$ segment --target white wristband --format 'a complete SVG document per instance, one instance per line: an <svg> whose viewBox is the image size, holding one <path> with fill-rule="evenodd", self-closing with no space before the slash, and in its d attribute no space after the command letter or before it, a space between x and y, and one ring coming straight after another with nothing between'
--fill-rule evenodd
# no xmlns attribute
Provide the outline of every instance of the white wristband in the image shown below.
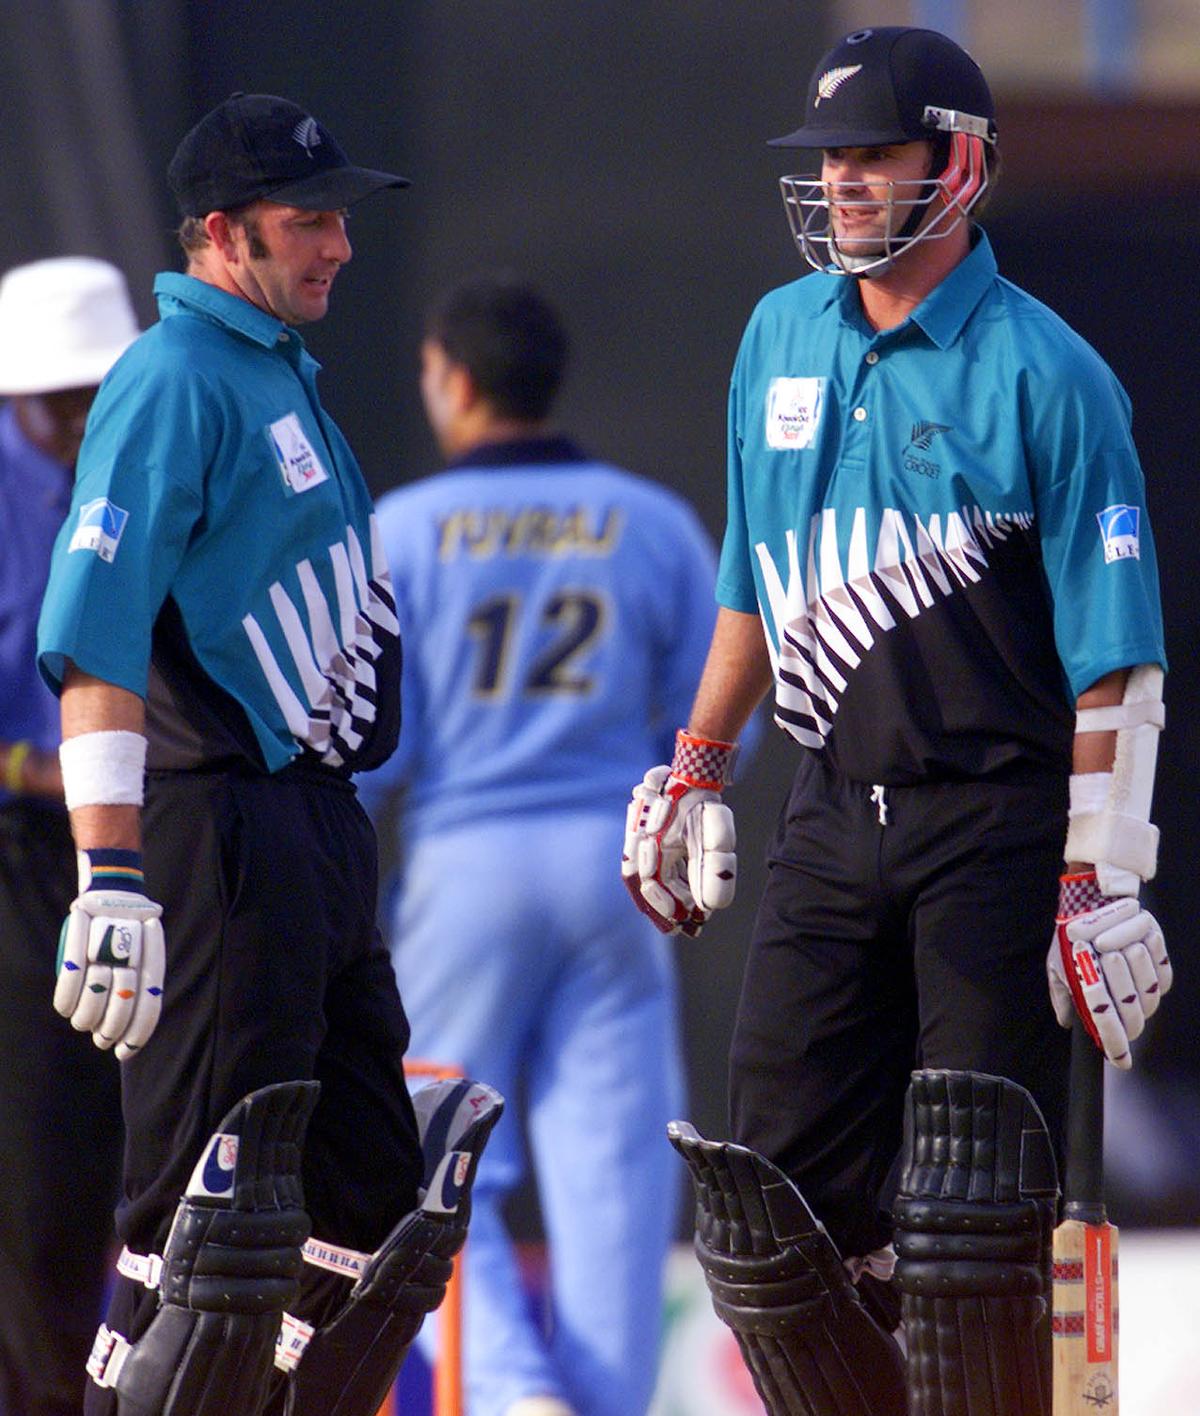
<svg viewBox="0 0 1200 1416"><path fill-rule="evenodd" d="M143 734L122 730L88 732L65 740L59 750L65 798L68 809L90 805L142 805L144 798L144 776L147 742Z"/></svg>

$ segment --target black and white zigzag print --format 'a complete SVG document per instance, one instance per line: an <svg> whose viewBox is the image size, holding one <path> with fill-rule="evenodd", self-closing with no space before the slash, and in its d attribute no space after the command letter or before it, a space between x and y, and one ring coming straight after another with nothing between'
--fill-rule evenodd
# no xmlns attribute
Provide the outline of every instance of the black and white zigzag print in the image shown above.
<svg viewBox="0 0 1200 1416"><path fill-rule="evenodd" d="M273 610L303 689L304 702L292 688L258 620L249 614L242 623L290 732L329 765L338 767L360 747L377 713L375 662L380 652L379 635L395 638L399 631L391 579L374 517L370 518L371 568L369 577L359 539L348 525L346 541L327 548L336 589L336 604L329 604L309 559L296 565L303 601L304 615L278 581L269 590Z"/></svg>
<svg viewBox="0 0 1200 1416"><path fill-rule="evenodd" d="M788 567L786 584L763 543L756 547L780 648L775 658L776 718L802 745L821 749L832 727L848 678L878 637L896 627L898 614L913 619L964 585L978 581L989 568L986 550L1033 524L1032 513L994 514L973 506L923 521L916 515L890 508L883 511L872 563L868 556L866 511L861 507L854 510L846 567L842 565L838 545L836 509L827 509L813 518L803 575L795 531L787 532Z"/></svg>

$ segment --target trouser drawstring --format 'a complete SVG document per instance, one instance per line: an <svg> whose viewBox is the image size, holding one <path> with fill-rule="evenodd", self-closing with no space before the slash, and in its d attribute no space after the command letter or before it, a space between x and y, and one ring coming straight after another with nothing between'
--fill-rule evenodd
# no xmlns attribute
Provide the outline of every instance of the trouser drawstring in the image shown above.
<svg viewBox="0 0 1200 1416"><path fill-rule="evenodd" d="M886 789L884 785L876 784L872 788L869 800L876 805L879 825L884 826L888 825L888 806L885 795Z"/></svg>

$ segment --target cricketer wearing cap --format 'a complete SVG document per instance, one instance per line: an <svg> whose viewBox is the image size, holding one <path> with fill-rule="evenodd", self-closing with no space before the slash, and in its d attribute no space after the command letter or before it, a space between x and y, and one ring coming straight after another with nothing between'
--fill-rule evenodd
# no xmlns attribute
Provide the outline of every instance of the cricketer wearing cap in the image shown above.
<svg viewBox="0 0 1200 1416"><path fill-rule="evenodd" d="M160 319L117 364L95 405L79 461L74 503L56 544L39 632L40 669L62 699L64 788L79 852L80 888L64 933L55 1006L122 1059L126 1149L120 1280L88 1366L88 1413L282 1410L373 1414L425 1310L440 1298L445 1250L462 1240L452 1204L429 1233L417 1205L424 1166L419 1125L401 1071L409 1027L375 926L376 848L348 775L385 760L398 738L400 651L390 585L364 480L348 445L319 402L314 361L296 327L325 314L332 284L350 255L344 207L403 178L352 166L327 130L294 104L270 95L236 95L206 116L181 142L168 172L181 212L187 271L157 277ZM423 1286L362 1301L417 1228L433 1269L401 1255ZM310 1223L320 1261L341 1245L329 1275L300 1261ZM232 1203L239 1226L216 1247L203 1239ZM288 1375L271 1376L284 1308L296 1308L278 1359ZM383 1335L357 1327L374 1310ZM209 1290L192 1273L228 1276Z"/></svg>
<svg viewBox="0 0 1200 1416"><path fill-rule="evenodd" d="M718 580L719 620L686 737L664 790L639 787L642 811L631 882L664 923L700 923L717 899L697 898L708 835L686 830L697 798L706 809L748 707L774 683L776 722L796 740L797 760L748 957L731 1056L732 1146L705 1142L683 1123L672 1132L698 1186L699 1246L719 1313L733 1326L770 1412L900 1416L906 1409L1039 1416L1049 1411L1048 1263L1067 1088L1071 1001L1118 1066L1172 978L1160 931L1136 894L1153 869L1156 834L1148 819L1164 657L1154 553L1127 397L1102 359L1049 310L999 276L990 243L970 217L995 175L996 116L983 74L959 47L933 31L884 28L849 34L813 72L805 124L780 144L820 152L820 176L783 179L784 200L800 250L819 272L765 296L750 319L734 367L729 403L728 520ZM908 1356L908 1401L899 1349L889 1335L902 1305Z"/></svg>

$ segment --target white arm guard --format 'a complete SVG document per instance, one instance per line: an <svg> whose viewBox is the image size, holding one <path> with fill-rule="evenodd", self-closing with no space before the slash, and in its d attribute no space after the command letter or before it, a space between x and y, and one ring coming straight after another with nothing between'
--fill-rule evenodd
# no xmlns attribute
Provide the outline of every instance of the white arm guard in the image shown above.
<svg viewBox="0 0 1200 1416"><path fill-rule="evenodd" d="M1072 777L1070 818L1064 854L1066 861L1094 863L1099 888L1105 896L1137 895L1141 881L1151 879L1155 873L1159 831L1149 820L1159 735L1165 721L1162 697L1163 671L1156 665L1140 665L1129 673L1122 704L1079 710L1076 722L1076 732L1117 731L1116 753L1112 772Z"/></svg>

